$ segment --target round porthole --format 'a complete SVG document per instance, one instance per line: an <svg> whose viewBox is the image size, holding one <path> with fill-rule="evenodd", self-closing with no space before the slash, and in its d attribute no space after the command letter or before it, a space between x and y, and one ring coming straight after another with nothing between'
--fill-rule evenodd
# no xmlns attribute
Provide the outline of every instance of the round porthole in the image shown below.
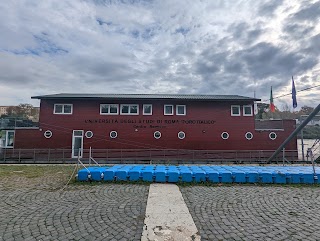
<svg viewBox="0 0 320 241"><path fill-rule="evenodd" d="M181 131L178 133L178 138L182 140L183 139L185 138L185 132Z"/></svg>
<svg viewBox="0 0 320 241"><path fill-rule="evenodd" d="M269 135L269 137L271 140L275 140L277 138L277 134L275 132L271 132Z"/></svg>
<svg viewBox="0 0 320 241"><path fill-rule="evenodd" d="M114 138L112 139L117 138L117 132L115 131L111 131L110 134L110 138Z"/></svg>
<svg viewBox="0 0 320 241"><path fill-rule="evenodd" d="M245 135L245 137L247 140L251 140L253 138L253 134L251 132L247 132Z"/></svg>
<svg viewBox="0 0 320 241"><path fill-rule="evenodd" d="M86 138L90 138L89 139L93 137L93 132L91 131L87 131L85 134Z"/></svg>
<svg viewBox="0 0 320 241"><path fill-rule="evenodd" d="M225 140L229 138L229 133L228 132L224 132L221 134L221 138Z"/></svg>
<svg viewBox="0 0 320 241"><path fill-rule="evenodd" d="M161 132L159 131L155 131L154 134L154 138L159 139L161 138Z"/></svg>
<svg viewBox="0 0 320 241"><path fill-rule="evenodd" d="M48 139L52 137L52 131L48 130L44 132L44 137Z"/></svg>

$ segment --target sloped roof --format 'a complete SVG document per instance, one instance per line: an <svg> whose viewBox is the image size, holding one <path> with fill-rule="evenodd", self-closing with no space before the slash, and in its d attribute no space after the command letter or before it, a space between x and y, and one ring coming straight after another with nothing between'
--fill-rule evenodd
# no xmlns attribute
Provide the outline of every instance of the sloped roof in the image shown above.
<svg viewBox="0 0 320 241"><path fill-rule="evenodd" d="M195 100L218 101L260 101L260 99L255 98L236 95L195 95L173 94L86 94L76 93L78 94L70 93L61 93L57 94L37 96L30 97L33 99L167 99L190 100Z"/></svg>

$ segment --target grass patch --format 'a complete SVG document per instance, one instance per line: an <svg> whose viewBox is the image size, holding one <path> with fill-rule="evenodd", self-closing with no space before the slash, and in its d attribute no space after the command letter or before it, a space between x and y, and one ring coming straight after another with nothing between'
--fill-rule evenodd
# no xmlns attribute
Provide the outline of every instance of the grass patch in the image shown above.
<svg viewBox="0 0 320 241"><path fill-rule="evenodd" d="M49 176L56 175L71 175L74 169L74 164L73 166L69 165L0 165L0 178L17 176L29 178L37 178L46 176L51 175Z"/></svg>

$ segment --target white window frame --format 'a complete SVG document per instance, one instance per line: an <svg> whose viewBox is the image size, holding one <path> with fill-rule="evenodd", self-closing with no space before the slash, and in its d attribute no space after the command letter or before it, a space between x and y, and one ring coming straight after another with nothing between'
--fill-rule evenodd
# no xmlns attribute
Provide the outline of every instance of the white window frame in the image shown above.
<svg viewBox="0 0 320 241"><path fill-rule="evenodd" d="M155 131L154 134L154 138L156 139L160 139L162 135L160 131ZM156 133L159 133L161 135L158 137L156 137Z"/></svg>
<svg viewBox="0 0 320 241"><path fill-rule="evenodd" d="M118 115L119 113L119 105L117 104L100 104L100 115ZM103 105L107 105L109 106L108 109L108 113L102 113L102 107ZM117 108L117 113L110 113L110 106L116 106Z"/></svg>
<svg viewBox="0 0 320 241"><path fill-rule="evenodd" d="M15 131L13 130L7 130L5 135L5 139L4 148L14 148L15 133ZM8 146L8 137L9 133L13 133L13 145L12 146Z"/></svg>
<svg viewBox="0 0 320 241"><path fill-rule="evenodd" d="M121 104L120 107L120 115L139 115L139 104ZM129 113L122 113L122 108L123 106L127 106L129 107L128 111L129 109ZM131 106L136 106L137 108L137 113L130 113L130 110Z"/></svg>
<svg viewBox="0 0 320 241"><path fill-rule="evenodd" d="M180 115L185 116L186 114L186 105L176 105L176 115ZM183 107L184 109L184 114L179 114L178 111L178 107Z"/></svg>
<svg viewBox="0 0 320 241"><path fill-rule="evenodd" d="M252 140L253 138L253 133L252 132L248 132L245 134L245 138L248 140ZM251 134L251 138L247 138L249 137L246 135Z"/></svg>
<svg viewBox="0 0 320 241"><path fill-rule="evenodd" d="M164 105L164 115L174 115L174 105ZM167 112L166 114L166 108L167 106L171 106L172 108L172 113L168 114Z"/></svg>
<svg viewBox="0 0 320 241"><path fill-rule="evenodd" d="M118 132L114 130L110 131L109 135L111 139L114 139L118 137ZM114 136L110 135L113 133L117 134Z"/></svg>
<svg viewBox="0 0 320 241"><path fill-rule="evenodd" d="M221 133L221 137L224 141L225 140L229 139L230 136L228 132L223 132ZM222 136L225 134L227 134L227 137L225 138Z"/></svg>
<svg viewBox="0 0 320 241"><path fill-rule="evenodd" d="M75 137L81 137L81 146L80 150L81 150L79 158L82 158L83 156L83 148L84 150L83 146L84 132L83 130L73 130L72 137L72 158L78 158L78 155L74 155L74 147ZM75 135L75 132L78 131L82 133L81 135Z"/></svg>
<svg viewBox="0 0 320 241"><path fill-rule="evenodd" d="M53 135L51 130L46 130L43 135L45 135L43 136L47 139L50 139L52 136ZM47 135L48 132L49 135Z"/></svg>
<svg viewBox="0 0 320 241"><path fill-rule="evenodd" d="M178 138L181 140L185 139L186 135L185 132L181 131L179 133L178 131ZM179 135L181 134L185 135L181 138Z"/></svg>
<svg viewBox="0 0 320 241"><path fill-rule="evenodd" d="M253 116L253 110L252 105L243 105L243 116ZM250 107L251 113L252 114L247 114L245 113L245 109L246 107Z"/></svg>
<svg viewBox="0 0 320 241"><path fill-rule="evenodd" d="M57 103L58 104L54 104L54 109L53 113L55 114L62 115L72 115L73 113L73 104ZM64 109L66 105L72 106L71 107L71 113L66 113L65 114ZM62 111L61 113L57 113L56 110L56 106L58 105L62 105Z"/></svg>
<svg viewBox="0 0 320 241"><path fill-rule="evenodd" d="M143 104L143 111L143 115L152 115L153 111L152 104ZM151 113L145 113L145 109L144 108L146 106L150 106L151 108Z"/></svg>
<svg viewBox="0 0 320 241"><path fill-rule="evenodd" d="M85 137L89 139L93 137L94 135L92 131L86 131L85 133ZM90 133L91 135L92 136L89 135Z"/></svg>
<svg viewBox="0 0 320 241"><path fill-rule="evenodd" d="M272 141L273 140L277 139L277 134L275 132L271 132L269 133L269 137ZM271 136L273 133L275 136L273 139Z"/></svg>
<svg viewBox="0 0 320 241"><path fill-rule="evenodd" d="M240 105L231 105L231 116L241 116L241 110ZM233 111L233 107L237 107L239 110L239 114L234 114Z"/></svg>

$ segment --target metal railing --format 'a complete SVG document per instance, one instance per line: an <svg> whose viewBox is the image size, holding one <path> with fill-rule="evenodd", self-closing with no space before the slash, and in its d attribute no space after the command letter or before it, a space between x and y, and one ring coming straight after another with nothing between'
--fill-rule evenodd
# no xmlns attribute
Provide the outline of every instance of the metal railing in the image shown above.
<svg viewBox="0 0 320 241"><path fill-rule="evenodd" d="M97 162L102 164L115 163L188 163L226 163L228 162L240 164L251 163L264 163L272 154L275 150L193 150L171 149L92 149L90 154L90 149L84 149L81 160L85 163L90 163L90 157L93 157ZM0 163L75 163L76 158L71 158L72 149L18 149L0 149ZM298 158L298 153L295 151L285 150L285 158L292 163L296 162ZM281 153L275 158L275 162L282 163L283 157L283 153Z"/></svg>

